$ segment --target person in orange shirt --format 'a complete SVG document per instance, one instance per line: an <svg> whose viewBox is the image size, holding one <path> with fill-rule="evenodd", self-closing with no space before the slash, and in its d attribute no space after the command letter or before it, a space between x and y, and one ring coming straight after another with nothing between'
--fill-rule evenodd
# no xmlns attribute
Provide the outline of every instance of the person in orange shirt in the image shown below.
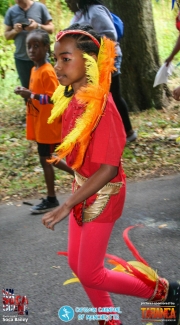
<svg viewBox="0 0 180 325"><path fill-rule="evenodd" d="M47 54L50 50L50 41L48 33L42 30L37 30L29 33L26 40L27 51L29 58L33 61L35 65L32 69L30 78L29 89L20 86L16 87L15 92L16 94L20 95L27 100L27 125L26 136L28 140L33 140L37 142L39 156L40 158L40 162L43 168L45 180L47 188L47 199L42 199L41 203L32 207L31 212L35 214L42 213L49 211L59 205L58 201L55 194L54 183L54 173L53 165L48 162L47 160L51 158L51 154L54 152L56 145L61 142L61 119L58 119L51 125L47 123L48 117L50 116L53 105L51 97L57 87L58 87L59 83L52 65L47 60ZM73 175L75 173L62 161L61 161L54 165L58 168L68 172Z"/></svg>

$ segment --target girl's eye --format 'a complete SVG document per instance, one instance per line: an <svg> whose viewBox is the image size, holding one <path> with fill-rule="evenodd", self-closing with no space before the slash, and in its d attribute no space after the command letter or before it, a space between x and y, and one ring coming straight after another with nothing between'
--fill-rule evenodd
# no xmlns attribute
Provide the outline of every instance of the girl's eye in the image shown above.
<svg viewBox="0 0 180 325"><path fill-rule="evenodd" d="M70 61L70 59L68 58L63 58L63 61L68 62L66 61Z"/></svg>

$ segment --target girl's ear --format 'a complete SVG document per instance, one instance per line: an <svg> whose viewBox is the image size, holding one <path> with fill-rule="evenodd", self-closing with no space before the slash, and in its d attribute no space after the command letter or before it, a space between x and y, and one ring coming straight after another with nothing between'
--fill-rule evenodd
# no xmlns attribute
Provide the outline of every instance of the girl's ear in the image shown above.
<svg viewBox="0 0 180 325"><path fill-rule="evenodd" d="M97 60L97 55L93 53L88 54L91 55L95 60L96 62Z"/></svg>

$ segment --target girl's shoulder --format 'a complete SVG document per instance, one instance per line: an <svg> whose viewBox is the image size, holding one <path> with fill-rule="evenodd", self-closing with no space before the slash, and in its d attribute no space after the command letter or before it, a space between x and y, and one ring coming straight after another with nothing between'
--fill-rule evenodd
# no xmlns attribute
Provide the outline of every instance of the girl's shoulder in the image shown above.
<svg viewBox="0 0 180 325"><path fill-rule="evenodd" d="M40 69L41 73L45 73L48 74L53 72L54 75L55 73L54 69L51 63L47 62L41 66Z"/></svg>
<svg viewBox="0 0 180 325"><path fill-rule="evenodd" d="M53 81L54 83L54 80L59 84L55 71L52 65L50 64L52 63L47 62L41 66L37 71L36 69L38 77L43 80L47 80L48 82Z"/></svg>

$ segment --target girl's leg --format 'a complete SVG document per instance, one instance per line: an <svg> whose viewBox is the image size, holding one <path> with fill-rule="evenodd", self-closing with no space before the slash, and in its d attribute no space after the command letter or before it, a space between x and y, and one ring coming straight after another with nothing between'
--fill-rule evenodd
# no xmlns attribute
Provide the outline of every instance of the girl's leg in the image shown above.
<svg viewBox="0 0 180 325"><path fill-rule="evenodd" d="M44 157L40 156L40 162L42 166L44 172L44 176L47 188L47 193L48 197L55 197L54 180L54 170L53 166L49 163L48 164L47 159L49 159L49 157Z"/></svg>
<svg viewBox="0 0 180 325"><path fill-rule="evenodd" d="M68 261L70 266L74 273L78 276L78 268L79 252L81 251L81 247L82 243L81 241L84 224L82 227L77 225L77 223L72 213L71 213L69 221L68 250ZM114 305L112 301L108 292L89 288L83 285L84 289L92 304L95 308L102 307L114 307ZM115 325L119 325L122 323L118 321L110 323ZM100 325L104 325L107 324L103 321L99 321L98 324ZM112 226L113 228L113 224L111 224ZM88 237L87 240L88 242Z"/></svg>
<svg viewBox="0 0 180 325"><path fill-rule="evenodd" d="M45 181L46 182L47 192L47 198L45 199L43 198L41 203L38 204L33 206L30 210L33 214L45 213L46 212L50 211L59 205L59 203L57 199L55 194L54 181L54 171L53 166L49 163L47 162L47 158L48 160L50 156L43 156L39 155L40 159L40 162L43 168ZM45 145L43 146L47 146L49 145Z"/></svg>
<svg viewBox="0 0 180 325"><path fill-rule="evenodd" d="M113 227L113 223L100 223L94 222L86 223L81 227L78 226L71 215L70 227L69 248L69 261L70 265L80 280L94 307L103 306L105 307L112 306L112 302L109 296L108 292L113 292L113 293L129 295L149 299L152 295L154 290L135 277L122 273L110 270L104 267L104 259L110 235ZM82 228L80 230L76 227Z"/></svg>
<svg viewBox="0 0 180 325"><path fill-rule="evenodd" d="M78 269L82 269L83 268L87 269L86 261L83 263L80 257L81 251L84 250L86 251L86 244L85 242L85 247L83 249L84 242L82 241L85 224L82 227L77 224L74 217L71 212L69 221L68 252L68 259L69 265L75 274L79 277L79 273ZM84 288L88 296L94 307L104 306L103 307L113 306L109 293L107 292L89 288L83 285ZM113 223L111 223L109 229L109 237L113 227ZM89 236L87 239L86 237L86 242L90 241L89 240ZM104 258L104 253L103 255L103 260ZM81 266L80 263L81 263L83 264ZM79 263L80 259L81 261L81 262Z"/></svg>

